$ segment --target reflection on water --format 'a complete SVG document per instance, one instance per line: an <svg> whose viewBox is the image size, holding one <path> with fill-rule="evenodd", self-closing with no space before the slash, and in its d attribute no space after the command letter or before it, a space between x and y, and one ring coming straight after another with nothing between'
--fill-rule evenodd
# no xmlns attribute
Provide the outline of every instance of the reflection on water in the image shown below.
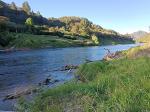
<svg viewBox="0 0 150 112"><path fill-rule="evenodd" d="M50 76L61 81L65 81L71 79L73 75L65 75L68 73L62 72L50 72L53 70L59 69L63 66L64 66L68 64L73 64L77 65L82 63L86 60L84 59L95 60L99 60L103 58L107 51L104 50L104 48L108 48L112 52L123 50L125 50L136 45L125 45L107 46L87 47L68 48L50 49L45 49L26 51L19 51L11 53L1 53L0 56L0 99L5 95L15 90L15 88L23 87L28 86L34 85L43 80L48 76ZM4 109L9 110L9 108L6 109L5 105L6 106L4 102L0 101L0 110Z"/></svg>

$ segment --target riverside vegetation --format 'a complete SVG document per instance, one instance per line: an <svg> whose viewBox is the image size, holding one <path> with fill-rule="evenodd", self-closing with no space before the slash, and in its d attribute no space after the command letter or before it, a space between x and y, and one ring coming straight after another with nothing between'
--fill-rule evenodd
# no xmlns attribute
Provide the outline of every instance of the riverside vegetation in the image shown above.
<svg viewBox="0 0 150 112"><path fill-rule="evenodd" d="M150 68L149 70L150 62L150 51L149 49L150 47L147 43L147 45L130 49L126 51L123 51L116 54L120 56L116 59L104 60L82 64L78 69L76 73L75 78L69 82L51 89L43 91L31 101L27 101L21 97L17 106L17 111L24 112L60 112L64 111L89 112L140 112L138 111L146 112L150 111ZM21 8L16 6L15 3L9 4L0 1L0 47L1 49L13 47L20 49L21 48L32 48L55 47L84 46L91 45L121 44L124 43L133 43L134 41L127 36L122 35L112 30L105 29L98 25L94 24L85 18L75 17L50 18L48 19L43 17L39 12L35 13L31 11L31 9L28 3L24 2Z"/></svg>
<svg viewBox="0 0 150 112"><path fill-rule="evenodd" d="M32 11L30 6L27 1L22 4L22 7L17 7L13 1L10 5L0 0L0 49L13 47L16 48L31 48L52 47L59 47L80 46L99 45L118 44L135 43L132 39L127 36L122 35L112 30L109 30L105 29L98 25L93 24L92 22L85 18L77 17L71 17L51 18L46 18L41 15L39 11L36 13Z"/></svg>
<svg viewBox="0 0 150 112"><path fill-rule="evenodd" d="M41 111L46 112L60 112L64 111L81 112L135 112L146 112L150 111L150 72L150 57L149 59L150 53L149 49L150 47L147 43L147 45L132 48L126 51L120 52L119 53L121 57L117 59L113 59L109 61L104 60L82 64L77 71L76 79L73 80L63 85L44 91L31 102L28 102L22 99L20 101L18 110L20 111L39 112Z"/></svg>

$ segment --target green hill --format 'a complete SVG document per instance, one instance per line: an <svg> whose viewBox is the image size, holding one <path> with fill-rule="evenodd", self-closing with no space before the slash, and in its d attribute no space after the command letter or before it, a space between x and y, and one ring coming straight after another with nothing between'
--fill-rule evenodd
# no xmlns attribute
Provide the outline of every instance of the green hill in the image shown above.
<svg viewBox="0 0 150 112"><path fill-rule="evenodd" d="M148 33L144 31L138 31L136 32L135 32L131 34L130 34L132 38L136 40L137 39L139 39L147 35Z"/></svg>
<svg viewBox="0 0 150 112"><path fill-rule="evenodd" d="M150 34L148 34L142 37L143 38L139 38L135 41L139 42L144 43L149 43L150 41Z"/></svg>
<svg viewBox="0 0 150 112"><path fill-rule="evenodd" d="M13 1L10 5L2 1L0 1L0 33L1 31L0 40L1 40L0 44L4 47L17 46L17 43L13 43L19 41L15 41L15 38L12 38L11 34L17 33L21 33L27 35L27 34L38 35L39 38L42 35L49 35L49 39L52 36L60 37L62 39L69 39L70 41L74 41L74 40L78 41L83 45L101 45L120 44L133 43L134 41L130 38L127 36L122 35L112 30L108 30L103 28L100 26L93 23L87 19L85 18L77 17L71 16L73 17L64 16L66 17L56 18L46 18L41 15L39 11L36 13L32 11L30 6L27 1L23 3L21 7L16 6L14 2ZM27 20L29 22L28 20L32 20L32 24L27 24ZM54 46L50 42L48 46ZM21 41L22 38L18 39ZM30 38L26 38L24 39L28 39ZM2 34L4 34L6 35L2 35ZM37 44L40 45L40 43ZM30 36L25 36L28 37ZM44 39L46 38L41 38Z"/></svg>

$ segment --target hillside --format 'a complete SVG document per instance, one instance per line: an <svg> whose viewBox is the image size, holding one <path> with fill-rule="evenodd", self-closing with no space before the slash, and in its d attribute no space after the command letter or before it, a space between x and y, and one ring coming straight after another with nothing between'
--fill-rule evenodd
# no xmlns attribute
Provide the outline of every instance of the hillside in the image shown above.
<svg viewBox="0 0 150 112"><path fill-rule="evenodd" d="M149 43L150 41L150 34L145 35L144 37L140 38L139 38L135 41L139 42L144 43Z"/></svg>
<svg viewBox="0 0 150 112"><path fill-rule="evenodd" d="M14 6L17 8L15 9L12 8L12 4L8 4L0 0L0 16L3 16L9 18L11 22L13 22L19 24L24 24L26 19L29 17L32 17L35 24L41 25L45 25L48 24L48 20L40 15L36 14L37 13L31 12L30 14L26 14L28 13L26 12L20 7Z"/></svg>
<svg viewBox="0 0 150 112"><path fill-rule="evenodd" d="M4 42L0 42L1 46L5 47L16 46L16 42L14 38L9 37L11 33L23 33L35 35L47 35L60 37L62 39L69 39L70 41L74 40L81 41L79 42L84 44L82 45L101 45L120 44L133 43L134 41L130 38L127 36L122 35L112 30L109 30L105 29L98 25L92 23L92 22L85 18L77 17L72 16L72 17L67 16L59 18L46 18L41 15L40 12L34 13L36 12L31 11L31 8L28 2L24 2L22 6L23 7L17 7L13 1L10 5L2 1L0 1L0 31L6 33L1 33L6 35L0 35L0 40ZM48 46L52 46L50 43ZM11 44L14 43L14 45ZM46 38L41 38L44 39ZM6 43L8 44L3 44Z"/></svg>
<svg viewBox="0 0 150 112"><path fill-rule="evenodd" d="M135 40L143 37L147 35L148 33L144 31L139 31L135 32L129 35L131 35L131 38L135 39Z"/></svg>

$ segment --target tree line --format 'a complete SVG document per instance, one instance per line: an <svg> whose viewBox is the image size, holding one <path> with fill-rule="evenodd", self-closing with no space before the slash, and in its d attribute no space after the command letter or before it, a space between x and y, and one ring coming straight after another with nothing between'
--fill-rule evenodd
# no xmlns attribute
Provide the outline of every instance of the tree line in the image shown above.
<svg viewBox="0 0 150 112"><path fill-rule="evenodd" d="M45 18L41 15L39 11L38 10L35 14L32 10L28 2L26 0L22 5L22 7L19 7L13 2L10 4L9 5L1 1L0 2L0 14L3 16L0 16L0 32L4 32L2 31L8 32L25 33L29 33L41 35L55 35L71 39L75 39L78 35L78 38L83 37L81 38L91 39L95 44L99 44L101 40L101 39L106 38L118 39L118 40L122 39L132 40L126 36L120 34L112 30L108 30L103 28L99 25L97 25L93 23L86 18L71 16L66 16L58 18ZM76 36L75 38L73 37Z"/></svg>

